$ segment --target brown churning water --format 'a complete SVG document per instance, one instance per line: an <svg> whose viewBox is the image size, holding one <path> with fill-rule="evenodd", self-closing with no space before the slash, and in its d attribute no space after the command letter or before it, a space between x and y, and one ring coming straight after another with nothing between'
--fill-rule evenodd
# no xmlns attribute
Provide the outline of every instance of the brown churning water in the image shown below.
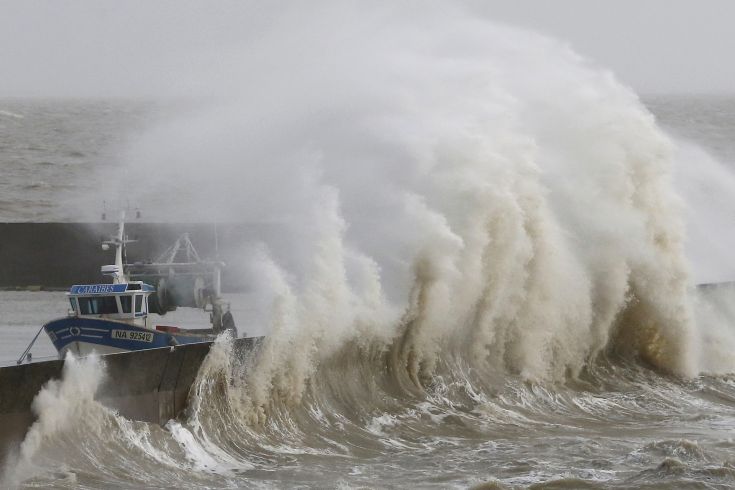
<svg viewBox="0 0 735 490"><path fill-rule="evenodd" d="M141 185L120 187L127 197L150 206L161 219L268 221L282 224L282 236L244 248L241 261L253 290L240 303L250 333L268 333L268 340L256 357L238 358L224 339L216 345L199 373L187 415L162 427L129 421L91 400L105 367L97 360L72 361L63 381L42 391L35 406L40 420L4 473L7 484L33 486L138 487L515 487L590 488L704 485L723 489L735 484L732 434L735 412L733 314L729 287L695 290L694 283L730 279L729 258L708 245L723 213L729 209L731 139L700 133L691 116L709 117L712 98L656 98L645 103L606 72L589 65L563 45L532 33L477 20L456 11L445 17L422 16L409 24L366 15L315 34L287 15L274 24L272 35L243 45L230 61L249 75L222 88L223 100L172 111L157 109L155 118L140 103L1 101L9 133L3 154L15 183L27 185L26 165L40 165L60 185L38 182L21 193L4 193L2 210L9 219L54 219L48 196L66 196L72 209L87 209L96 189L90 183L146 175ZM23 303L49 299L29 293L4 300L2 323L9 330L47 320L16 311ZM101 139L68 140L73 147L58 159L57 134L30 120L77 127ZM134 126L136 137L118 145L117 165L97 166L82 157L111 150L110 139ZM369 41L349 33L374 31L380 25L381 37ZM734 120L718 118L713 124L723 132L732 131ZM43 163L21 142L36 140ZM714 214L706 203L719 198Z"/></svg>

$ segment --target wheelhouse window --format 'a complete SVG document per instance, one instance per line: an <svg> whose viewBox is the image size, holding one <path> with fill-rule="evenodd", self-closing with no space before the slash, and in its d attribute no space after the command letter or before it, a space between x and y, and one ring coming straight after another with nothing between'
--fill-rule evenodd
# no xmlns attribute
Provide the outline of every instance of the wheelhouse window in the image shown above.
<svg viewBox="0 0 735 490"><path fill-rule="evenodd" d="M140 295L135 295L135 312L137 313L141 313L142 311L143 296L139 294Z"/></svg>
<svg viewBox="0 0 735 490"><path fill-rule="evenodd" d="M76 304L75 299L71 298L69 298L70 306L71 304L71 309L76 312Z"/></svg>
<svg viewBox="0 0 735 490"><path fill-rule="evenodd" d="M132 296L122 295L119 298L121 307L121 311L124 313L131 313Z"/></svg>
<svg viewBox="0 0 735 490"><path fill-rule="evenodd" d="M80 297L78 298L80 313L84 315L101 314L118 314L118 308L115 296L102 296L98 297Z"/></svg>

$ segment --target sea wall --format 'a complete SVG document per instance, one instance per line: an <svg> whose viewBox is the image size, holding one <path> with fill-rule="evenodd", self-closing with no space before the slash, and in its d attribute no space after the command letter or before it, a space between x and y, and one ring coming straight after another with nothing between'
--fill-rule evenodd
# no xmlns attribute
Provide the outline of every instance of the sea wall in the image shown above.
<svg viewBox="0 0 735 490"><path fill-rule="evenodd" d="M103 278L100 273L101 265L114 263L114 248L104 252L100 246L102 241L115 233L117 225L111 222L94 223L0 223L0 288L23 288L66 289L72 284L101 282ZM139 240L127 246L128 262L152 260L169 247L182 234L187 231L202 260L218 258L226 263L222 278L223 292L237 292L247 290L248 284L241 270L243 251L249 245L256 242L277 243L278 227L274 225L254 223L149 223L131 222L126 225L126 233L130 239Z"/></svg>
<svg viewBox="0 0 735 490"><path fill-rule="evenodd" d="M106 374L103 382L95 397L101 403L116 410L126 418L160 424L179 416L186 407L188 395L200 367L211 347L210 342L122 353L103 356ZM0 461L22 441L26 432L35 420L32 410L32 401L49 379L61 379L64 361L55 360L0 368ZM244 355L254 351L262 338L246 338L235 340L234 352L238 355Z"/></svg>

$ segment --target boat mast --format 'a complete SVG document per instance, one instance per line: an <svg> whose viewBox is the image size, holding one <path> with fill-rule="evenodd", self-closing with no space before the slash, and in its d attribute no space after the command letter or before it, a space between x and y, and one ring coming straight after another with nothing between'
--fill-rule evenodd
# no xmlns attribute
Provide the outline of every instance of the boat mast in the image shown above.
<svg viewBox="0 0 735 490"><path fill-rule="evenodd" d="M115 265L120 273L113 278L115 283L120 283L119 278L122 274L123 270L123 259L124 237L124 231L125 211L121 211L118 226L115 261Z"/></svg>
<svg viewBox="0 0 735 490"><path fill-rule="evenodd" d="M112 276L113 284L118 284L127 282L124 276L123 264L124 248L126 242L124 234L125 211L124 210L120 212L117 234L110 240L103 242L102 246L103 250L108 250L110 245L115 246L115 261L114 265L106 265L102 266L101 271L103 275L108 275Z"/></svg>

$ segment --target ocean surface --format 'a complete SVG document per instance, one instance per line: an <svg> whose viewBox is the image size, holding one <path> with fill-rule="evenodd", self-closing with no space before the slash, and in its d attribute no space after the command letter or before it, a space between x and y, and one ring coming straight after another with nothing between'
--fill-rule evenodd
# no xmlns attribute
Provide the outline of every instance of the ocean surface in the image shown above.
<svg viewBox="0 0 735 490"><path fill-rule="evenodd" d="M189 209L235 208L244 221L274 208L272 219L293 224L292 247L270 255L266 246L242 252L268 291L229 297L240 332L271 336L259 357L234 360L225 341L219 342L201 370L185 414L163 427L124 419L91 397L104 374L104 360L70 360L62 384L46 388L36 408L40 421L15 458L2 464L2 486L43 488L734 488L735 474L735 293L728 285L698 290L696 284L734 280L730 172L735 166L735 96L678 95L635 98L624 89L576 75L576 61L559 55L561 65L594 88L551 105L570 85L545 79L538 98L531 80L510 97L496 97L480 83L468 84L467 100L455 101L443 91L464 76L463 65L430 72L447 84L429 91L419 75L409 98L374 95L384 86L402 86L391 77L371 79L364 107L337 91L302 107L286 97L282 114L258 113L256 92L244 124L236 122L237 102L202 111L200 106L130 100L0 99L0 221L90 221L98 218L110 187L156 218L186 221ZM67 314L64 292L0 291L0 363L12 364L45 321ZM200 313L179 310L165 322L198 326ZM55 356L43 332L33 351L36 360ZM310 162L304 180L293 178L295 160ZM683 251L679 247L679 216L690 233ZM155 183L155 193L136 193L138 179ZM204 201L188 192L200 186L212 191ZM477 104L477 90L493 103ZM189 157L199 170L186 171ZM318 84L293 99L318 91ZM354 157L356 167L341 166Z"/></svg>

